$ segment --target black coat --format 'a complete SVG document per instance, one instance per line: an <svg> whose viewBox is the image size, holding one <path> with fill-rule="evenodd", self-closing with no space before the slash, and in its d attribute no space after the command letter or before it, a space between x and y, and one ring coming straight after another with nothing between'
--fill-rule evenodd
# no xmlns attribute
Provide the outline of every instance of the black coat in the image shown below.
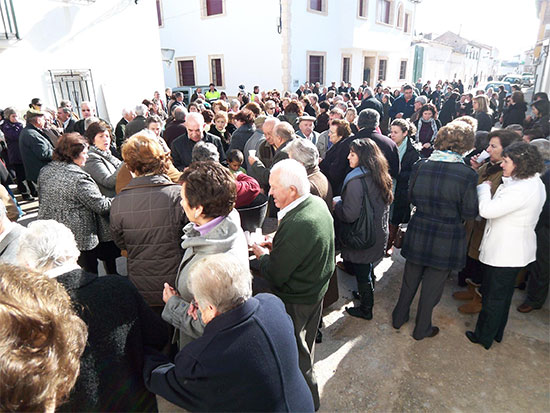
<svg viewBox="0 0 550 413"><path fill-rule="evenodd" d="M131 121L126 125L125 130L124 139L126 140L127 139L136 133L139 132L145 128L146 119L144 116L138 115L140 116L137 116Z"/></svg>
<svg viewBox="0 0 550 413"><path fill-rule="evenodd" d="M505 128L512 124L518 124L523 126L525 119L525 114L527 107L525 103L518 103L516 104L511 104L506 108L504 109L503 116L503 122L502 127Z"/></svg>
<svg viewBox="0 0 550 413"><path fill-rule="evenodd" d="M397 225L401 223L405 223L409 222L411 210L410 209L410 204L408 195L409 183L413 165L420 159L420 155L413 145L409 138L405 138L407 141L407 149L401 161L400 168L400 172L397 178L396 183L392 213L390 221L393 225Z"/></svg>
<svg viewBox="0 0 550 413"><path fill-rule="evenodd" d="M259 294L237 307L216 317L206 325L203 336L186 345L176 356L173 364L162 354L152 351L145 360L144 376L147 387L169 401L190 411L240 411L253 411L257 412L280 411L313 412L312 396L298 365L298 356L293 324L281 300L270 294Z"/></svg>
<svg viewBox="0 0 550 413"><path fill-rule="evenodd" d="M457 114L456 107L456 100L449 98L443 105L439 114L438 118L443 126L450 122L455 118Z"/></svg>
<svg viewBox="0 0 550 413"><path fill-rule="evenodd" d="M379 147L386 158L388 162L389 166L389 172L392 178L397 178L400 168L398 151L397 146L391 139L372 130L367 130L366 128L362 128L355 136L356 139L363 138L369 138L373 140Z"/></svg>
<svg viewBox="0 0 550 413"><path fill-rule="evenodd" d="M342 186L344 180L346 176L351 170L348 159L350 143L356 138L352 135L347 138L341 140L330 147L319 166L321 171L328 179L331 185L334 197L341 194Z"/></svg>
<svg viewBox="0 0 550 413"><path fill-rule="evenodd" d="M492 128L493 124L493 121L491 117L487 113L483 112L479 112L475 113L475 118L478 122L477 130L480 131L485 131L490 132Z"/></svg>
<svg viewBox="0 0 550 413"><path fill-rule="evenodd" d="M245 124L240 127L231 135L231 139L228 151L235 149L237 149L244 153L244 148L249 138L252 136L256 129L255 125L253 124Z"/></svg>
<svg viewBox="0 0 550 413"><path fill-rule="evenodd" d="M56 278L63 285L69 294L79 315L88 327L88 337L87 344L81 359L80 373L68 402L60 406L56 411L78 412L107 411L125 412L136 411L157 411L155 395L146 390L142 375L145 345L161 350L168 340L168 331L161 319L149 309L137 290L124 276L99 276L77 269L66 273Z"/></svg>
<svg viewBox="0 0 550 413"><path fill-rule="evenodd" d="M179 137L172 142L172 151L171 153L174 165L178 169L182 171L186 167L190 165L192 160L192 151L196 142L189 139L187 135L184 135ZM214 144L218 150L220 162L224 162L226 158L225 152L220 138L204 131L203 133L202 141Z"/></svg>
<svg viewBox="0 0 550 413"><path fill-rule="evenodd" d="M375 110L379 113L381 118L382 118L384 114L383 107L382 103L377 99L376 98L371 96L367 99L364 99L361 103L357 108L357 112L359 113L364 109L370 108Z"/></svg>

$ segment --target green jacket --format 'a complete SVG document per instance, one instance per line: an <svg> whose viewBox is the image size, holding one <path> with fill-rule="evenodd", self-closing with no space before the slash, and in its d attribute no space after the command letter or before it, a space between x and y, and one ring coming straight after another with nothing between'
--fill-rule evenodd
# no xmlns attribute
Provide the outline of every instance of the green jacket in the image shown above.
<svg viewBox="0 0 550 413"><path fill-rule="evenodd" d="M321 198L314 196L309 196L306 200L287 213L281 221L273 241L273 247L271 253L260 257L260 267L262 276L271 282L274 293L281 298L283 302L295 304L315 304L322 300L327 290L330 278L335 268L334 230L332 217L325 203Z"/></svg>

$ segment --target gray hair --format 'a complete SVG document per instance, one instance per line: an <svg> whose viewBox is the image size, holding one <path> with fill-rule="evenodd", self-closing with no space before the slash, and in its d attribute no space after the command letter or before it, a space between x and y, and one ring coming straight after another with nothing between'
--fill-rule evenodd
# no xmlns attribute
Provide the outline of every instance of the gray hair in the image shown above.
<svg viewBox="0 0 550 413"><path fill-rule="evenodd" d="M232 107L236 106L240 107L240 103L239 100L235 99L232 99L230 102L230 108L234 108Z"/></svg>
<svg viewBox="0 0 550 413"><path fill-rule="evenodd" d="M519 124L510 124L504 129L511 130L512 130L519 133L521 135L523 135L523 130L524 132L523 126Z"/></svg>
<svg viewBox="0 0 550 413"><path fill-rule="evenodd" d="M205 123L203 115L197 112L189 112L186 116L186 122L190 120L195 120L198 124L202 126Z"/></svg>
<svg viewBox="0 0 550 413"><path fill-rule="evenodd" d="M57 109L59 109L63 112L69 114L71 113L71 109L65 106L61 106Z"/></svg>
<svg viewBox="0 0 550 413"><path fill-rule="evenodd" d="M192 162L201 161L212 161L219 162L219 154L217 149L215 145L209 142L199 141L194 146L192 150Z"/></svg>
<svg viewBox="0 0 550 413"><path fill-rule="evenodd" d="M544 138L539 138L531 141L530 144L535 146L538 150L542 157L544 161L549 161L550 159L550 141Z"/></svg>
<svg viewBox="0 0 550 413"><path fill-rule="evenodd" d="M289 157L299 162L307 169L318 165L319 159L319 152L315 144L313 144L310 140L301 138L303 139L295 139L289 144L283 150L288 153Z"/></svg>
<svg viewBox="0 0 550 413"><path fill-rule="evenodd" d="M122 109L122 115L123 117L134 112L133 109L131 109L126 107Z"/></svg>
<svg viewBox="0 0 550 413"><path fill-rule="evenodd" d="M46 271L77 260L80 254L73 234L69 228L62 224L54 220L37 220L29 224L27 230L20 236L18 256L18 262L22 265L26 265L38 271Z"/></svg>
<svg viewBox="0 0 550 413"><path fill-rule="evenodd" d="M305 167L297 161L293 159L286 159L276 163L272 168L270 174L273 174L279 172L278 183L285 188L295 187L299 196L302 196L310 192L310 184L307 177L307 173Z"/></svg>
<svg viewBox="0 0 550 413"><path fill-rule="evenodd" d="M368 95L368 96L372 97L374 96L374 92L372 88L371 87L367 87L363 89L364 94ZM364 99L368 98L366 97L362 98Z"/></svg>
<svg viewBox="0 0 550 413"><path fill-rule="evenodd" d="M368 129L374 129L379 126L380 116L379 112L373 109L368 108L362 110L359 114L357 124L359 129L367 128Z"/></svg>
<svg viewBox="0 0 550 413"><path fill-rule="evenodd" d="M67 107L71 106L72 108L72 102L69 100L61 100L60 103L60 107L64 108Z"/></svg>
<svg viewBox="0 0 550 413"><path fill-rule="evenodd" d="M199 260L191 267L188 282L189 287L200 306L204 308L209 304L215 307L219 313L224 313L233 309L248 300L252 295L252 276L248 268L236 257L229 253L209 255Z"/></svg>
<svg viewBox="0 0 550 413"><path fill-rule="evenodd" d="M289 141L295 138L295 132L293 127L287 122L281 122L274 127L273 134L282 139L285 141Z"/></svg>
<svg viewBox="0 0 550 413"><path fill-rule="evenodd" d="M173 113L174 119L178 121L185 121L185 119L187 115L187 109L181 106L177 106L174 110Z"/></svg>
<svg viewBox="0 0 550 413"><path fill-rule="evenodd" d="M147 106L143 104L139 104L138 106L137 104L134 110L136 116L146 116L148 112L148 108Z"/></svg>
<svg viewBox="0 0 550 413"><path fill-rule="evenodd" d="M94 116L92 116L90 117L85 119L84 122L84 129L87 130L89 126L93 123L101 121L100 120L100 119Z"/></svg>
<svg viewBox="0 0 550 413"><path fill-rule="evenodd" d="M338 102L335 106L337 108L341 110L345 113L347 111L348 107L346 103L342 102Z"/></svg>
<svg viewBox="0 0 550 413"><path fill-rule="evenodd" d="M338 107L333 107L335 108L331 109L329 113L335 115L337 114L340 118L340 119L344 119L345 115L345 111L341 109ZM347 111L347 106L346 109Z"/></svg>
<svg viewBox="0 0 550 413"><path fill-rule="evenodd" d="M3 201L0 201L0 220L5 219L3 218L7 217L7 212L6 207Z"/></svg>

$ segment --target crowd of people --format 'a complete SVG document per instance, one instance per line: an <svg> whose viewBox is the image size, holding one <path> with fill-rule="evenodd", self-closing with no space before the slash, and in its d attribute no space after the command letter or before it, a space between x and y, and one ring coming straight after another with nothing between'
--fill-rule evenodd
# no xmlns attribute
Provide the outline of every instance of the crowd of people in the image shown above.
<svg viewBox="0 0 550 413"><path fill-rule="evenodd" d="M543 307L548 291L550 156L549 100L545 93L534 94L529 117L523 91L485 90L464 93L462 82L419 82L392 89L382 84L370 86L303 84L294 93L241 87L234 100L211 84L204 95L199 87L186 103L182 93L168 90L123 111L116 126L97 116L93 103L62 101L56 111L45 108L39 98L32 99L21 123L16 108L4 108L0 125L2 150L0 198L0 411L157 411L156 394L190 411L317 411L321 405L313 364L316 343L322 342L322 310L334 288L337 268L357 278L356 305L345 309L349 316L370 320L374 317L375 287L374 267L398 248L406 260L399 297L391 316L395 330L409 321L412 300L421 288L413 335L416 341L436 336L440 330L431 320L451 271L458 272L459 285L468 288L452 295L466 302L459 311L479 315L474 331L464 331L467 339L488 349L503 338L515 285L524 278L527 288L526 300L517 310L526 313ZM23 213L13 191L19 192L23 203L39 198L38 219L25 227L16 222ZM278 222L274 237L256 234L267 216ZM119 275L120 257L125 257L127 274ZM101 264L108 275L98 276Z"/></svg>

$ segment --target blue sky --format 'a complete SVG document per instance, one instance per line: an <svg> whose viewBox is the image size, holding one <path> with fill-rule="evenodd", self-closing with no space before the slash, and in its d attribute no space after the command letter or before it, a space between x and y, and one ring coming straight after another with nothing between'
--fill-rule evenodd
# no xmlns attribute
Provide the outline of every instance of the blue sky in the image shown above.
<svg viewBox="0 0 550 413"><path fill-rule="evenodd" d="M461 34L466 38L499 48L500 58L508 59L533 47L536 41L539 25L539 21L537 17L535 0L423 0L421 4L417 5L416 22L416 31L425 33L434 32L440 34L448 30Z"/></svg>

